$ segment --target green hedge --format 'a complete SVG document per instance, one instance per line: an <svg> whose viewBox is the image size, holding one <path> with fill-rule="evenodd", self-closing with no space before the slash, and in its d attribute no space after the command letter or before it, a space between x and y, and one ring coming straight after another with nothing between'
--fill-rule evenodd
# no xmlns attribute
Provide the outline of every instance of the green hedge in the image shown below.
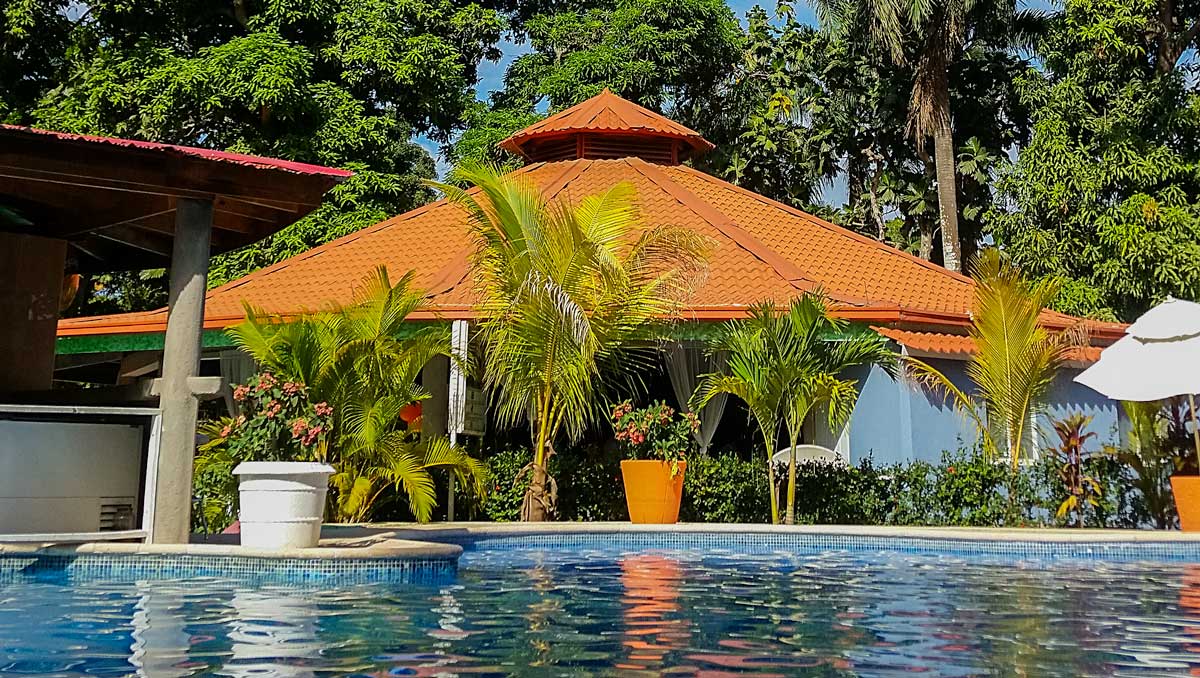
<svg viewBox="0 0 1200 678"><path fill-rule="evenodd" d="M852 467L817 464L800 464L797 473L797 523L823 524L990 526L1050 526L1062 524L1054 515L1061 498L1055 469L1047 462L1030 464L1013 476L1006 465L993 463L970 451L945 453L940 463L915 462L892 466L875 466L868 462ZM681 519L688 522L760 523L769 521L769 502L765 469L761 461L747 461L732 454L688 459ZM627 520L617 454L589 446L559 455L551 459L550 472L558 480L560 520ZM1116 459L1100 456L1088 460L1088 470L1106 489L1100 507L1087 511L1084 523L1090 527L1136 527L1145 522L1140 499ZM486 459L493 475L491 496L473 511L477 520L516 521L525 486L514 486L513 479L530 458L525 449L506 449Z"/></svg>

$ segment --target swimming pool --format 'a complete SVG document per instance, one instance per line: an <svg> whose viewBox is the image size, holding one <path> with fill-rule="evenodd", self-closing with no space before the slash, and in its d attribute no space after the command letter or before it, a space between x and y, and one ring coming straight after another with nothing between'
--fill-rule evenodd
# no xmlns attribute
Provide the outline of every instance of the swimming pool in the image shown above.
<svg viewBox="0 0 1200 678"><path fill-rule="evenodd" d="M1169 676L1200 669L1200 565L1159 560L1143 562L877 550L783 548L758 539L759 548L712 539L663 548L642 538L607 535L604 540L561 537L551 540L509 538L469 544L455 576L422 584L348 583L254 584L218 577L116 581L44 571L5 583L0 594L0 676L523 676L889 676L914 673L931 676Z"/></svg>

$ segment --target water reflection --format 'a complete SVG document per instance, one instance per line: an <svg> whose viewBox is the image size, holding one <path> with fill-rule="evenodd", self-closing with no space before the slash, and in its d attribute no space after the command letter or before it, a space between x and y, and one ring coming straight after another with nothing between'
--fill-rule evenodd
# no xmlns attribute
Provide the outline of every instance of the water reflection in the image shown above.
<svg viewBox="0 0 1200 678"><path fill-rule="evenodd" d="M179 678L192 675L196 667L188 665L187 656L192 643L192 636L188 631L184 608L184 596L172 588L159 583L138 582L132 585L137 592L137 601L132 618L132 643L129 661L135 669L137 676L148 678Z"/></svg>
<svg viewBox="0 0 1200 678"><path fill-rule="evenodd" d="M686 648L691 637L690 619L680 614L679 587L684 575L684 565L676 559L660 555L643 554L623 556L620 561L621 581L625 591L622 597L626 658L616 667L625 670L645 670L661 668L668 653Z"/></svg>
<svg viewBox="0 0 1200 678"><path fill-rule="evenodd" d="M211 579L128 583L32 579L0 587L0 677L13 675L73 678L134 675L147 677L506 676L890 677L916 673L927 676L1200 676L1200 567L1165 563L1005 562L897 554L652 551L600 546L595 549L468 552L456 582L437 586L325 584L303 588Z"/></svg>

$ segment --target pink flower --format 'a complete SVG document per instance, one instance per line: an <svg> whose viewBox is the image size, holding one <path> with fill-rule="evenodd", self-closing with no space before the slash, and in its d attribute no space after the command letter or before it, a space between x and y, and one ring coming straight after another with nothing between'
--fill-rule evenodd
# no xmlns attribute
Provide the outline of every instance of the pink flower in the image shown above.
<svg viewBox="0 0 1200 678"><path fill-rule="evenodd" d="M222 428L220 433L220 437L225 438L229 437L232 432L232 425L227 425Z"/></svg>
<svg viewBox="0 0 1200 678"><path fill-rule="evenodd" d="M302 390L302 386L294 382L284 382L282 389L284 393L290 395L294 395Z"/></svg>
<svg viewBox="0 0 1200 678"><path fill-rule="evenodd" d="M321 416L327 416L331 415L333 411L331 406L330 406L325 402L321 402L314 405L314 411L316 415Z"/></svg>
<svg viewBox="0 0 1200 678"><path fill-rule="evenodd" d="M243 385L239 385L234 389L233 393L233 397L235 401L241 402L246 398L250 391L249 387Z"/></svg>
<svg viewBox="0 0 1200 678"><path fill-rule="evenodd" d="M264 392L274 387L278 382L270 372L265 372L260 375L258 385L256 390L259 392Z"/></svg>
<svg viewBox="0 0 1200 678"><path fill-rule="evenodd" d="M308 428L308 422L303 418L297 418L292 424L292 435L293 439L301 437Z"/></svg>
<svg viewBox="0 0 1200 678"><path fill-rule="evenodd" d="M264 414L267 418L272 419L282 411L282 404L275 400L271 400L264 410Z"/></svg>

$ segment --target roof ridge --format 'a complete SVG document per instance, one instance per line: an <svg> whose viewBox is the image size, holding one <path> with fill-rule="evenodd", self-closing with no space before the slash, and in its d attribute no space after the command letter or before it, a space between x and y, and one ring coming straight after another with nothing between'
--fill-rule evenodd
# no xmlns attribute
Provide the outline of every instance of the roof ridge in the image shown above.
<svg viewBox="0 0 1200 678"><path fill-rule="evenodd" d="M377 223L339 237L284 260L258 270L208 291L207 295L212 295L244 285L298 262L306 260L330 250L349 244L360 238L405 222L438 208L453 205L443 197ZM510 175L524 175L549 163L532 163L510 173Z"/></svg>
<svg viewBox="0 0 1200 678"><path fill-rule="evenodd" d="M805 291L813 291L820 288L820 283L807 275L794 263L779 254L714 206L705 201L649 163L639 158L623 158L622 160L648 180L708 223L722 235L766 265L787 282L797 289ZM832 299L846 303L854 303L849 300L830 295Z"/></svg>
<svg viewBox="0 0 1200 678"><path fill-rule="evenodd" d="M813 224L877 248L895 256L899 256L942 274L974 286L974 280L959 272L950 271L944 267L906 252L888 244L860 234L792 206L754 192L688 166L677 165L693 175L732 189L740 193L809 221Z"/></svg>
<svg viewBox="0 0 1200 678"><path fill-rule="evenodd" d="M429 297L448 292L465 280L470 273L470 260L471 250L468 248L455 254L451 260L434 274L433 278L435 282L426 290ZM583 166L592 161L577 159L565 162L565 166L561 172L540 189L544 195L554 195L569 183L583 171ZM552 186L557 186L553 191L547 190Z"/></svg>

